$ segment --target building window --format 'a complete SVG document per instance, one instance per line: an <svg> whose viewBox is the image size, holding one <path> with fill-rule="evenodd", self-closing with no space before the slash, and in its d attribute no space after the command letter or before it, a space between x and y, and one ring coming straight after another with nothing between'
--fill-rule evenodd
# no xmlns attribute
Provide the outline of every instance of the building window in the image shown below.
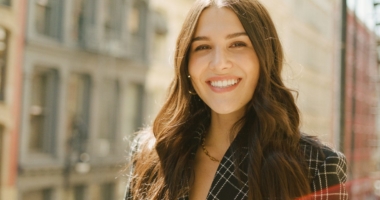
<svg viewBox="0 0 380 200"><path fill-rule="evenodd" d="M70 151L71 157L76 160L71 161L73 162L81 162L81 155L85 153L87 148L87 141L89 133L90 110L91 100L91 79L89 75L83 74L71 74L69 81L67 100L68 123L67 126L67 137L69 141L70 147Z"/></svg>
<svg viewBox="0 0 380 200"><path fill-rule="evenodd" d="M52 188L48 188L46 189L31 191L23 193L22 198L22 200L53 200L53 190Z"/></svg>
<svg viewBox="0 0 380 200"><path fill-rule="evenodd" d="M96 24L96 20L97 0L77 0L72 2L74 7L73 12L73 20L74 24L73 29L73 39L77 42L80 47L87 47L88 45L92 45L97 42L95 39Z"/></svg>
<svg viewBox="0 0 380 200"><path fill-rule="evenodd" d="M3 163L7 163L3 161L3 153L4 149L3 151L4 145L3 141L4 133L4 128L0 123L0 188L2 188L2 179L3 181L2 176L3 172L2 167ZM0 197L1 195L1 190L0 192Z"/></svg>
<svg viewBox="0 0 380 200"><path fill-rule="evenodd" d="M4 28L0 27L0 101L4 101L5 97L5 92L6 74L7 57L8 43L8 33Z"/></svg>
<svg viewBox="0 0 380 200"><path fill-rule="evenodd" d="M72 33L73 39L79 43L84 39L84 22L85 18L84 9L84 0L77 0L72 2L74 7L73 10L73 22L74 24L73 29L74 29Z"/></svg>
<svg viewBox="0 0 380 200"><path fill-rule="evenodd" d="M55 154L57 114L58 99L58 86L59 82L58 78L58 71L53 69L41 68L37 67L33 75L32 80L32 91L30 99L31 99L30 114L30 123L29 146L30 152L41 153Z"/></svg>
<svg viewBox="0 0 380 200"><path fill-rule="evenodd" d="M62 36L62 22L63 16L62 18L63 10L63 1L61 0L36 0L35 9L36 17L35 15L36 23L36 29L38 33L55 39L60 40Z"/></svg>
<svg viewBox="0 0 380 200"><path fill-rule="evenodd" d="M133 49L134 55L146 55L145 51L146 43L146 35L147 29L146 31L147 16L148 12L146 3L139 1L135 1L135 2L132 9L129 14L128 21L128 28L131 35L132 40L131 43L132 44L131 48ZM141 57L144 58L146 57Z"/></svg>
<svg viewBox="0 0 380 200"><path fill-rule="evenodd" d="M122 15L123 4L122 6L123 1L119 0L105 0L105 18L104 23L105 35L106 39L111 40L120 39L122 31L122 27L121 25L122 19Z"/></svg>
<svg viewBox="0 0 380 200"><path fill-rule="evenodd" d="M11 4L11 0L0 0L0 5L10 6Z"/></svg>
<svg viewBox="0 0 380 200"><path fill-rule="evenodd" d="M118 80L107 79L109 80L104 81L102 91L103 89L102 96L106 97L108 98L102 98L102 111L100 125L101 125L100 130L98 141L99 141L99 156L106 156L110 153L115 151L115 147L116 147L115 143L117 139L118 131L118 126L120 103L120 88Z"/></svg>
<svg viewBox="0 0 380 200"><path fill-rule="evenodd" d="M143 111L144 99L144 86L141 84L133 84L129 85L128 91L126 95L126 101L127 105L126 109L128 114L128 121L132 122L131 127L133 129L128 131L132 132L136 131L143 126L143 115L144 109Z"/></svg>
<svg viewBox="0 0 380 200"><path fill-rule="evenodd" d="M78 185L80 186L75 186L74 189L74 198L71 199L75 200L85 200L86 198L86 186L82 185Z"/></svg>
<svg viewBox="0 0 380 200"><path fill-rule="evenodd" d="M106 183L101 186L101 198L102 196L101 200L106 200L115 199L116 195L115 194L116 190L114 189L116 188L114 183Z"/></svg>

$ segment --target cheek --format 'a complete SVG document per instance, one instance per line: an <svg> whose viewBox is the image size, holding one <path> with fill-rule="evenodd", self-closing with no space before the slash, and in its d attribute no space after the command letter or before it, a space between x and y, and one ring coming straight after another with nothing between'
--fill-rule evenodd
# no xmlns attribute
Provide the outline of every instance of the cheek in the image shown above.
<svg viewBox="0 0 380 200"><path fill-rule="evenodd" d="M198 81L200 81L201 75L204 68L201 66L203 66L201 61L198 59L191 59L189 60L188 71L190 76L193 84L197 84Z"/></svg>
<svg viewBox="0 0 380 200"><path fill-rule="evenodd" d="M260 75L260 67L258 62L254 62L254 60L245 60L248 61L244 63L249 63L251 64L247 65L242 64L241 66L245 66L244 67L243 71L244 70L247 76L248 84L250 88L250 91L251 89L253 93L254 92L257 86Z"/></svg>
<svg viewBox="0 0 380 200"><path fill-rule="evenodd" d="M251 74L255 76L253 77L257 77L259 76L260 66L259 61L256 55L257 54L251 54L244 56L244 59L243 56L240 60L241 64L243 64L242 66L244 66L247 68L245 70L249 72L249 74ZM247 63L245 65L243 63Z"/></svg>
<svg viewBox="0 0 380 200"><path fill-rule="evenodd" d="M190 79L191 86L197 91L194 91L198 93L197 88L198 88L199 76L198 72L196 68L196 66L195 68L192 62L192 64L189 62L188 72L191 78Z"/></svg>
<svg viewBox="0 0 380 200"><path fill-rule="evenodd" d="M191 77L194 77L196 73L197 70L196 69L197 63L196 65L196 60L194 60L194 59L190 57L189 59L188 66L188 72L190 76L191 74Z"/></svg>

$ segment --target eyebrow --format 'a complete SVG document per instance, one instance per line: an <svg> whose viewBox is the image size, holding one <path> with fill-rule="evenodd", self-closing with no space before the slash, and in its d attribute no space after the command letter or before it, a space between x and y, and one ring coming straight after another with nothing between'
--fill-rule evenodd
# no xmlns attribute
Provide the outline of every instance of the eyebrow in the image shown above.
<svg viewBox="0 0 380 200"><path fill-rule="evenodd" d="M236 33L230 34L226 36L226 39L230 39L244 35L244 36L248 36L246 32L240 32ZM194 38L193 37L192 42L205 40L208 41L210 40L210 38L205 36L199 36Z"/></svg>

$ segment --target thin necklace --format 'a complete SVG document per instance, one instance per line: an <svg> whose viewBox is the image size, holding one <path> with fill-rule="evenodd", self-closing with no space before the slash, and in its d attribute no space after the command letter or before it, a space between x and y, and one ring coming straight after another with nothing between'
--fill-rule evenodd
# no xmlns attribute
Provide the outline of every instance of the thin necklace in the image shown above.
<svg viewBox="0 0 380 200"><path fill-rule="evenodd" d="M220 161L214 157L210 155L206 148L205 147L205 136L204 138L203 136L201 145L203 150L203 151L210 159L211 160L215 162L218 162L219 164Z"/></svg>

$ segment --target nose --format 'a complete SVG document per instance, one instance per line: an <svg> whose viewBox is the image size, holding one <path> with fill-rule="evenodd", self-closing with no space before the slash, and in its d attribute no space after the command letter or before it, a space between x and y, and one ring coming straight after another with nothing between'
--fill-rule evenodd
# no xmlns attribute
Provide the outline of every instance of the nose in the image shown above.
<svg viewBox="0 0 380 200"><path fill-rule="evenodd" d="M211 54L210 65L209 63L210 69L211 69L215 71L222 71L231 68L232 64L230 61L228 54L228 52L222 48L214 48L214 52Z"/></svg>

